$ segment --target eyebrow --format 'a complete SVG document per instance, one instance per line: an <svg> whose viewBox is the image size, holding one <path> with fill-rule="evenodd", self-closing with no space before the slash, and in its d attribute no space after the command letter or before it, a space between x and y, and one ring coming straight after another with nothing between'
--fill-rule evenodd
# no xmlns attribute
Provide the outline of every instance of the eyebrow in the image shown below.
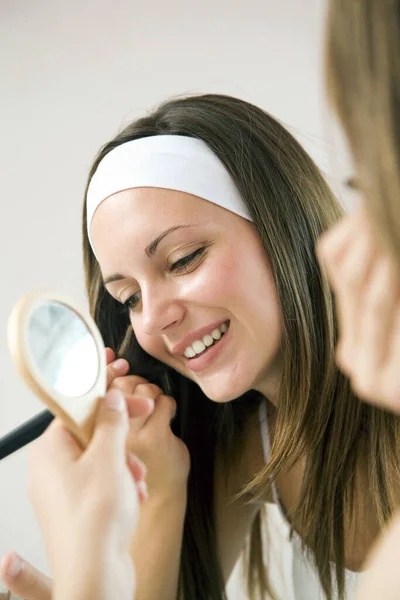
<svg viewBox="0 0 400 600"><path fill-rule="evenodd" d="M171 233L179 229L186 228L195 226L192 224L184 224L171 227L164 231L153 240L145 249L145 254L150 258L154 256L161 241ZM115 273L107 277L102 281L105 286L111 283L122 280L127 279L128 277L119 273Z"/></svg>

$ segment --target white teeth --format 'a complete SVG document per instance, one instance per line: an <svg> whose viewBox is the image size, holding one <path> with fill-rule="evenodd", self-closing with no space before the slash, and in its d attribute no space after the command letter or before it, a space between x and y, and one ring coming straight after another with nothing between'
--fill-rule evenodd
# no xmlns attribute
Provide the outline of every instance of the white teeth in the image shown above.
<svg viewBox="0 0 400 600"><path fill-rule="evenodd" d="M198 354L204 351L206 347L204 343L202 341L198 340L194 341L196 342L193 342L192 346L196 354Z"/></svg>
<svg viewBox="0 0 400 600"><path fill-rule="evenodd" d="M183 355L187 358L192 358L197 355L205 351L206 348L213 345L214 341L218 341L227 330L229 326L224 322L220 327L212 331L211 334L207 334L200 340L195 341L189 346L185 350Z"/></svg>
<svg viewBox="0 0 400 600"><path fill-rule="evenodd" d="M206 346L208 347L212 345L214 340L213 341L213 337L211 335L207 335L203 337L203 340L202 340L205 345Z"/></svg>
<svg viewBox="0 0 400 600"><path fill-rule="evenodd" d="M193 358L196 354L196 353L191 346L190 346L185 349L184 354L187 358Z"/></svg>

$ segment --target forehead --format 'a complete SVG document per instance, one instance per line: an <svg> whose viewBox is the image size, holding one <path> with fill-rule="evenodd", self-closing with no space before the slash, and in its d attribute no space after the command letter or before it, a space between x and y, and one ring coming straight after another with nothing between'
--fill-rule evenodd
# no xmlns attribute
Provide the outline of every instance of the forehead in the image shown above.
<svg viewBox="0 0 400 600"><path fill-rule="evenodd" d="M212 226L221 229L229 228L232 224L232 219L241 219L229 211L201 198L182 192L156 188L136 188L120 192L108 198L100 204L94 215L91 226L91 236L95 251L101 265L106 265L111 257L123 253L125 248L139 247L143 248L164 230L178 225L189 224L208 228Z"/></svg>
<svg viewBox="0 0 400 600"><path fill-rule="evenodd" d="M178 191L156 188L136 188L120 192L109 197L100 204L92 220L92 235L107 221L111 221L122 226L128 217L131 226L135 227L139 224L143 224L147 221L152 223L162 222L166 219L172 220L169 224L174 225L174 221L182 219L182 217L207 221L211 216L220 220L224 213L230 212L208 201L193 195Z"/></svg>

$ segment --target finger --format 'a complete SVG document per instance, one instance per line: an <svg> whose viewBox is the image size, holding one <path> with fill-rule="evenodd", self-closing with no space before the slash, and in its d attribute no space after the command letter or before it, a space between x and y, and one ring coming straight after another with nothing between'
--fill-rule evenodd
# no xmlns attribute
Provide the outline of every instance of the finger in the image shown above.
<svg viewBox="0 0 400 600"><path fill-rule="evenodd" d="M108 365L106 370L107 380L107 389L111 384L113 380L117 377L121 377L126 376L129 371L130 366L127 360L120 358L109 364Z"/></svg>
<svg viewBox="0 0 400 600"><path fill-rule="evenodd" d="M105 349L106 355L106 364L108 365L112 362L116 360L116 355L113 349L108 347Z"/></svg>
<svg viewBox="0 0 400 600"><path fill-rule="evenodd" d="M82 450L78 443L71 433L66 429L60 419L55 419L40 438L33 444L29 452L29 458L30 462L41 461L43 457L51 456L52 462L56 462L58 467L65 468L77 460L82 454Z"/></svg>
<svg viewBox="0 0 400 600"><path fill-rule="evenodd" d="M144 463L134 454L130 453L127 458L128 467L135 481L136 482L143 481L147 474L147 469Z"/></svg>
<svg viewBox="0 0 400 600"><path fill-rule="evenodd" d="M121 464L121 458L125 463L125 449L128 430L128 414L125 399L122 393L118 390L110 390L106 395L99 409L96 420L94 434L86 455L89 457L94 454L101 457L101 461L103 465L107 462L115 464Z"/></svg>
<svg viewBox="0 0 400 600"><path fill-rule="evenodd" d="M155 400L159 395L163 395L163 391L160 387L155 384L150 383L145 381L146 382L139 382L135 389L135 393L139 394L143 394Z"/></svg>
<svg viewBox="0 0 400 600"><path fill-rule="evenodd" d="M52 580L36 569L29 563L25 561L14 552L10 552L3 557L0 564L0 577L4 583L14 595L19 596L27 600L51 600L52 594Z"/></svg>
<svg viewBox="0 0 400 600"><path fill-rule="evenodd" d="M128 414L129 419L141 417L147 418L154 410L155 404L153 399L135 394L133 394L125 397Z"/></svg>
<svg viewBox="0 0 400 600"><path fill-rule="evenodd" d="M109 389L118 389L122 391L125 396L134 394L138 385L141 384L146 384L150 385L148 381L144 378L137 375L126 375L120 376L114 378L109 385ZM142 391L140 395L147 395Z"/></svg>
<svg viewBox="0 0 400 600"><path fill-rule="evenodd" d="M173 398L162 394L158 396L155 402L155 407L151 415L146 419L131 419L129 429L127 441L128 452L135 453L144 458L147 452L147 448L151 447L159 443L161 438L166 432L170 431L170 424L176 413L176 403ZM141 453L144 449L145 454Z"/></svg>
<svg viewBox="0 0 400 600"><path fill-rule="evenodd" d="M154 412L158 398L162 396L163 394L162 390L156 384L152 384L148 383L138 384L135 389L135 395L137 394L152 399L155 405L150 415L135 418L130 421L130 433L137 432L141 430L145 425L147 421Z"/></svg>
<svg viewBox="0 0 400 600"><path fill-rule="evenodd" d="M168 425L169 426L171 422L174 418L176 414L177 406L176 401L171 397L163 394L158 397L155 403L155 408L151 416L147 420L145 426L148 427L152 426L155 430L159 427L162 428Z"/></svg>

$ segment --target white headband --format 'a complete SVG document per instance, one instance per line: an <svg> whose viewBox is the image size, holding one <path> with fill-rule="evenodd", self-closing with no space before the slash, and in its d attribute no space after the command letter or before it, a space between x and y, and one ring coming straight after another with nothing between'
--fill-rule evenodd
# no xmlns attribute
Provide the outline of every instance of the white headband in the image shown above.
<svg viewBox="0 0 400 600"><path fill-rule="evenodd" d="M230 175L220 160L202 140L184 136L172 135L157 135L127 142L118 146L107 154L99 164L90 182L87 193L87 222L88 236L91 243L90 231L92 219L98 207L105 199L118 192L132 188L147 187L167 189L188 193L207 200L251 221L247 207Z"/></svg>

